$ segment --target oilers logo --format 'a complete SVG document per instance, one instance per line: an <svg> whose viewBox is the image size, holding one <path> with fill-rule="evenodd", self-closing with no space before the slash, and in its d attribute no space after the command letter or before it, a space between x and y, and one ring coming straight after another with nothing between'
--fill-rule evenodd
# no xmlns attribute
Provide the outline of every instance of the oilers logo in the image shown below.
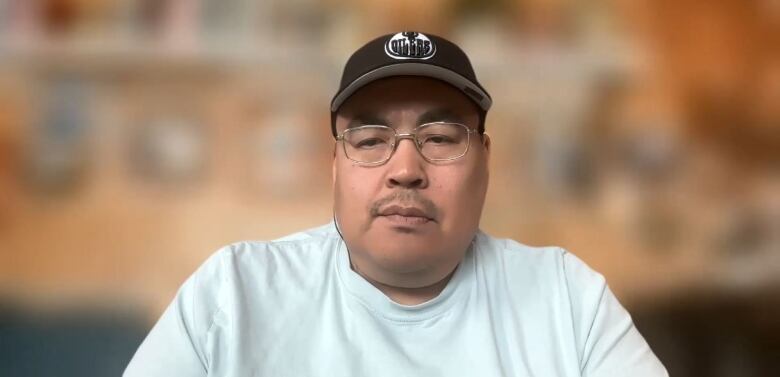
<svg viewBox="0 0 780 377"><path fill-rule="evenodd" d="M421 33L415 32L404 32L393 35L385 44L385 51L388 56L395 59L429 59L435 54L436 48L434 44L428 37Z"/></svg>

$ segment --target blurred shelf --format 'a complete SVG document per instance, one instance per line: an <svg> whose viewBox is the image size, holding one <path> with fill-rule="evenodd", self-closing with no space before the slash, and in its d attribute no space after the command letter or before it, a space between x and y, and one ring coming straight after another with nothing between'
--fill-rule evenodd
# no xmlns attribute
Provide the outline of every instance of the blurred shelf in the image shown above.
<svg viewBox="0 0 780 377"><path fill-rule="evenodd" d="M234 72L248 69L292 69L308 71L328 69L336 65L325 60L325 54L318 53L319 46L310 42L282 43L262 40L173 42L146 39L107 37L84 38L15 40L9 38L0 38L0 67L25 70L74 72L91 75L122 73L172 73L177 74Z"/></svg>

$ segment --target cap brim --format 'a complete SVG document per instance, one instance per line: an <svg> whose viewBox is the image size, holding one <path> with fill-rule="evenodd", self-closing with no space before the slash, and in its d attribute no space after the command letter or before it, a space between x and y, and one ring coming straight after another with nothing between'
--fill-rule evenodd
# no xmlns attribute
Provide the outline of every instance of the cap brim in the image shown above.
<svg viewBox="0 0 780 377"><path fill-rule="evenodd" d="M331 104L331 112L336 112L343 102L362 87L372 82L382 78L397 76L422 76L437 79L448 83L459 89L485 111L491 107L492 101L490 97L484 90L461 75L445 68L430 64L422 63L405 62L384 66L373 70L366 73L355 80L341 91L333 100Z"/></svg>

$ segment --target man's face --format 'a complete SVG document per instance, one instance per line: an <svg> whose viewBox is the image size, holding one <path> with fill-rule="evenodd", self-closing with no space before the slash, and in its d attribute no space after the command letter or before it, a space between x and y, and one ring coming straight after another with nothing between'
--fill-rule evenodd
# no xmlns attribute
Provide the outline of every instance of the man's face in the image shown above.
<svg viewBox="0 0 780 377"><path fill-rule="evenodd" d="M459 263L477 230L488 183L489 139L472 132L468 152L459 159L443 162L427 162L410 139L402 139L391 158L385 163L377 166L359 165L346 157L342 141L337 143L333 164L334 202L336 219L349 250L352 267L366 277L386 285L410 288L431 285L446 277ZM363 125L384 125L394 128L399 133L408 133L421 124L442 121L461 123L472 129L478 128L479 117L476 105L457 89L440 81L421 77L393 77L376 81L363 87L349 98L338 111L336 125L339 135L348 128Z"/></svg>

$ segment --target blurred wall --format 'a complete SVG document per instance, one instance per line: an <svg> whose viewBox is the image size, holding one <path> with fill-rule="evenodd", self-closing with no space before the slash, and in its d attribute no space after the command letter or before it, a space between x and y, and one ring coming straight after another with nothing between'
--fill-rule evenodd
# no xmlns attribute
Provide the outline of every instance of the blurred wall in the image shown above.
<svg viewBox="0 0 780 377"><path fill-rule="evenodd" d="M0 297L6 310L63 319L66 312L109 313L110 318L133 318L142 333L156 320L184 279L218 247L243 239L269 239L331 220L329 101L349 53L376 35L411 28L456 40L470 54L481 81L496 100L486 124L493 141L491 184L481 226L490 233L536 245L557 244L571 250L604 275L674 375L747 376L775 369L780 355L777 295L780 282L780 177L778 172L780 71L777 49L780 7L777 1L611 0L588 1L558 0L313 1L187 0L0 0ZM739 341L728 341L736 351L700 348L715 341L730 313L746 318L747 328L726 327ZM693 361L714 358L720 353L739 355L711 371ZM697 333L683 330L700 321L714 321Z"/></svg>

